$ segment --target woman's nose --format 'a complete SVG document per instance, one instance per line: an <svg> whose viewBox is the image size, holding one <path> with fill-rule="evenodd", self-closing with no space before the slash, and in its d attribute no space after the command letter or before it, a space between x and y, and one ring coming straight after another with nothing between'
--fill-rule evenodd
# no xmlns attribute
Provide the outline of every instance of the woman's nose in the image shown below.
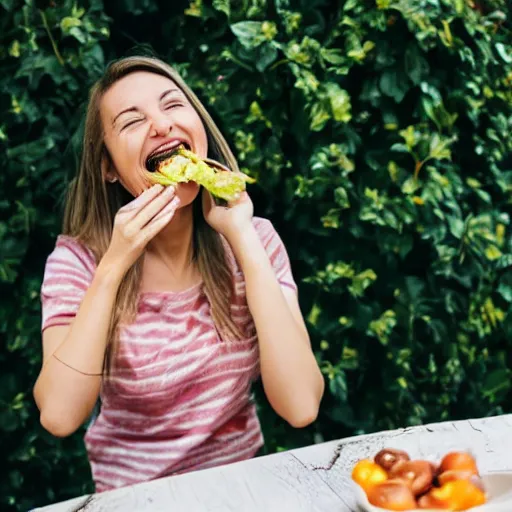
<svg viewBox="0 0 512 512"><path fill-rule="evenodd" d="M150 135L154 137L159 136L164 136L168 134L172 129L172 123L168 116L159 115L158 117L154 117L152 121Z"/></svg>

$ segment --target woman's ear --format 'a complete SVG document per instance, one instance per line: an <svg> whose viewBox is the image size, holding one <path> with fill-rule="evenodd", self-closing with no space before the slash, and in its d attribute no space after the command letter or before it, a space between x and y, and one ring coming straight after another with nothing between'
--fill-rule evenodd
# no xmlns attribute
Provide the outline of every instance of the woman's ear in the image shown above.
<svg viewBox="0 0 512 512"><path fill-rule="evenodd" d="M118 177L109 154L105 151L103 151L101 162L101 170L103 178L106 182L113 183L118 182Z"/></svg>

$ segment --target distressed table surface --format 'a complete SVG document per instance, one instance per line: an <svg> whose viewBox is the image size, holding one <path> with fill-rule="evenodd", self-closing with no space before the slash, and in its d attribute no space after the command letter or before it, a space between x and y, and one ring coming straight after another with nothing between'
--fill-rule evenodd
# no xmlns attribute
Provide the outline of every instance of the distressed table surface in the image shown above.
<svg viewBox="0 0 512 512"><path fill-rule="evenodd" d="M85 496L35 510L39 512L151 512L156 511L189 512L194 511L217 512L284 512L354 512L358 511L350 482L351 469L357 460L372 456L383 447L395 447L408 451L413 458L430 457L439 458L452 449L469 449L475 454L481 472L512 470L512 414L495 417L433 424L348 438L316 445L220 467L157 480L90 496Z"/></svg>

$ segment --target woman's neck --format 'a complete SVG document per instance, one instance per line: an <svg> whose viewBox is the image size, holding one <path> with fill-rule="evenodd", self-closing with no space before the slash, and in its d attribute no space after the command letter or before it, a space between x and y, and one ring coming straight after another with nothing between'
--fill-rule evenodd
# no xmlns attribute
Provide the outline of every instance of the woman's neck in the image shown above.
<svg viewBox="0 0 512 512"><path fill-rule="evenodd" d="M148 244L147 249L151 256L157 257L170 271L175 277L184 276L193 271L192 265L193 261L193 211L192 204L183 208L177 210L171 222Z"/></svg>

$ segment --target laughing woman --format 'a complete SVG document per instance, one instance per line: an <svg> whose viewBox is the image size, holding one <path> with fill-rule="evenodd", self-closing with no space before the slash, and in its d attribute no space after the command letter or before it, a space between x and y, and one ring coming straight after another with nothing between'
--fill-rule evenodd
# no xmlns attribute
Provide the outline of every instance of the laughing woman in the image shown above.
<svg viewBox="0 0 512 512"><path fill-rule="evenodd" d="M85 442L97 492L175 474L238 461L254 456L264 442L251 393L251 383L261 376L265 394L276 413L294 427L303 427L315 420L324 388L301 313L287 253L270 221L253 217L253 205L246 191L226 207L218 206L210 194L193 181L174 186L149 185L147 165L150 160L166 158L180 145L202 158L213 158L238 173L237 162L214 122L195 95L170 66L156 59L133 57L115 61L92 89L87 113L80 170L69 190L62 233L48 259L42 287L43 366L33 391L43 427L56 436L69 436L87 421L99 399L101 410L87 430Z"/></svg>

